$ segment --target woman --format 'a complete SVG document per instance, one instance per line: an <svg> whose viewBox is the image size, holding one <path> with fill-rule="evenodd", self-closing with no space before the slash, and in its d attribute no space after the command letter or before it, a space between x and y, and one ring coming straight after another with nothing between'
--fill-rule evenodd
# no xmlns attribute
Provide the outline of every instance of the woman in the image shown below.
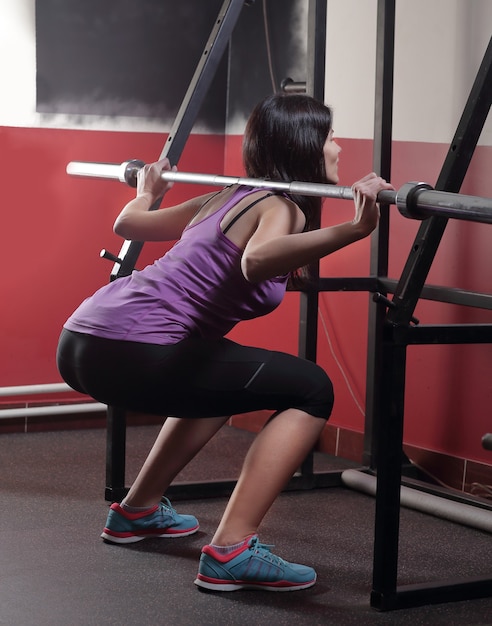
<svg viewBox="0 0 492 626"><path fill-rule="evenodd" d="M196 585L223 592L247 587L269 590L295 590L313 586L317 575L312 568L283 561L258 541L257 528L272 503L315 444L333 408L333 392L330 379L318 365L288 354L237 345L224 337L237 322L267 314L281 302L289 279L300 279L303 267L370 234L378 225L377 193L393 187L373 173L354 184L355 216L351 221L327 228L311 229L322 200L312 197L295 197L237 185L157 211L147 210L172 187L159 176L171 167L167 159L146 166L138 173L136 197L122 209L113 229L125 239L144 241L179 240L167 254L143 270L110 283L83 302L65 324L58 347L58 368L68 384L104 403L145 414L168 416L146 461L122 504L112 503L102 538L113 543L135 542L149 536L172 537L189 535L199 528L194 516L178 514L163 495L174 478L232 415L266 408L275 412L249 449L237 484L210 545L203 547ZM275 180L337 183L340 147L334 142L331 109L307 96L277 94L260 101L248 120L242 149L247 176Z"/></svg>

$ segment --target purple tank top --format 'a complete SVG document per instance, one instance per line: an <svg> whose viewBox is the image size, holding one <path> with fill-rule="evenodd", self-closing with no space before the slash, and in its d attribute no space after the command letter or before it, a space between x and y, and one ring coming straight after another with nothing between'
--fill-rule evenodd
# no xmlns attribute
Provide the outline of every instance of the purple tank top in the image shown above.
<svg viewBox="0 0 492 626"><path fill-rule="evenodd" d="M240 187L221 208L185 229L180 240L161 258L141 271L134 271L130 276L120 278L104 286L81 304L64 325L66 329L106 338L165 345L175 343L187 337L219 338L225 335L240 321L265 315L275 309L283 299L288 275L253 284L245 280L240 267L242 251L221 232L220 223L228 211L243 198L258 189L247 187Z"/></svg>

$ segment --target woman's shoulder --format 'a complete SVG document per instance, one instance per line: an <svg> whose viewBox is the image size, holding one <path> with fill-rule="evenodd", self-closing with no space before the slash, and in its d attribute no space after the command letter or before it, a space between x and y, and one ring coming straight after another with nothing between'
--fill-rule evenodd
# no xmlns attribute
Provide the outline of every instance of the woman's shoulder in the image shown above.
<svg viewBox="0 0 492 626"><path fill-rule="evenodd" d="M264 201L261 211L265 217L271 218L276 220L287 219L290 223L294 225L294 232L301 232L304 228L306 220L304 213L298 205L288 194L275 192Z"/></svg>

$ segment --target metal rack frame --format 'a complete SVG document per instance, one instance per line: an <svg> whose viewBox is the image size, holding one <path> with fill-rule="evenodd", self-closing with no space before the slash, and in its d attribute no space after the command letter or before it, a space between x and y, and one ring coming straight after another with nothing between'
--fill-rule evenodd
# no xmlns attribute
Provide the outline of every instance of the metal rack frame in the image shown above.
<svg viewBox="0 0 492 626"><path fill-rule="evenodd" d="M440 287L425 287L425 281L445 230L448 220L441 217L430 217L421 224L399 281L394 286L387 278L387 259L387 239L383 243L383 251L373 256L373 266L380 269L377 275L386 291L395 294L387 310L384 302L373 303L370 332L374 337L368 360L368 379L372 384L368 391L365 448L365 460L377 476L375 534L371 606L382 611L428 604L492 596L492 577L443 581L419 585L398 586L398 552L400 505L400 489L402 481L403 436L406 351L408 345L492 343L492 324L412 325L412 317L419 298L432 293L432 299L492 309L492 295L460 292ZM459 192L492 103L492 42L491 38L436 184L436 189ZM391 64L391 40L394 36L394 0L379 0L378 36L385 51L383 64ZM380 99L387 99L392 86L387 76L387 84L382 86ZM391 118L385 122L382 114L381 129L391 127ZM383 153L382 148L373 155L376 163Z"/></svg>

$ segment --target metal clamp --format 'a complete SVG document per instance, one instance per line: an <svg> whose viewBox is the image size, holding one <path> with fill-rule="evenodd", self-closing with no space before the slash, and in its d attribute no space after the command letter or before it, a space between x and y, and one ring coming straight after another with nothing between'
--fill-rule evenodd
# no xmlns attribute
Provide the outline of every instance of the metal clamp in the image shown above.
<svg viewBox="0 0 492 626"><path fill-rule="evenodd" d="M421 191L433 190L432 186L423 182L407 182L397 191L396 198L396 203L400 212L404 217L421 220L427 217L418 209L418 196Z"/></svg>

